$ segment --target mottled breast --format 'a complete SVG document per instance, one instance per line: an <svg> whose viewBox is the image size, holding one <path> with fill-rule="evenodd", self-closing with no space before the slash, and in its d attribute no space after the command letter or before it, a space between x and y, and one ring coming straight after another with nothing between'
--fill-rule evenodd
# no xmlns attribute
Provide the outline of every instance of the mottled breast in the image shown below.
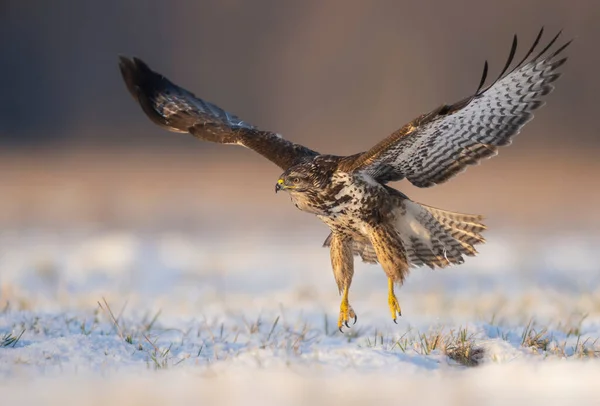
<svg viewBox="0 0 600 406"><path fill-rule="evenodd" d="M342 172L335 172L332 177L330 186L326 192L328 205L324 213L318 217L328 225L332 230L359 237L368 235L367 229L369 225L373 225L381 221L381 216L389 211L390 199L385 187L367 175L359 173L353 174Z"/></svg>

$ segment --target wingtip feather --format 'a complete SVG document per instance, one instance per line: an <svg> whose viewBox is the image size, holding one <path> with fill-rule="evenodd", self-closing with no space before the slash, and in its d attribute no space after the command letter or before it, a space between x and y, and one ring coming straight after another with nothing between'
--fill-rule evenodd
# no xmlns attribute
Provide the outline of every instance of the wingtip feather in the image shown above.
<svg viewBox="0 0 600 406"><path fill-rule="evenodd" d="M538 60L541 57L551 48L558 39L562 33L562 30L559 30L559 31L548 44L544 48L540 53L533 58L534 61Z"/></svg>
<svg viewBox="0 0 600 406"><path fill-rule="evenodd" d="M129 58L119 54L119 68L123 79L125 83L128 90L133 97L137 101L138 99L136 79L136 68L134 62Z"/></svg>
<svg viewBox="0 0 600 406"><path fill-rule="evenodd" d="M572 38L572 39L568 41L556 50L551 56L551 58L555 57L558 55L569 46L571 45L571 44L575 39L576 38ZM565 58L561 61L564 61L568 58Z"/></svg>

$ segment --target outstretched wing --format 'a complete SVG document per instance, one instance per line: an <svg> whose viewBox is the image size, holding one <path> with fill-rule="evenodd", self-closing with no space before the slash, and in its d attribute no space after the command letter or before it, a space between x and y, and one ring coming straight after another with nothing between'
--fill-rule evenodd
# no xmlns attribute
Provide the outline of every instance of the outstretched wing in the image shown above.
<svg viewBox="0 0 600 406"><path fill-rule="evenodd" d="M485 63L483 77L475 94L452 105L445 105L412 121L365 153L348 157L341 162L340 169L349 172L364 171L383 183L405 178L418 187L429 187L446 181L470 165L476 164L482 159L496 155L498 147L510 144L512 138L533 116L532 112L543 105L542 97L553 91L552 83L561 75L555 71L567 60L557 56L570 44L571 40L552 53L547 54L561 32L536 56L528 61L544 33L542 28L526 56L507 74L517 49L517 37L514 38L509 58L499 78L488 87L482 90L487 74L487 62Z"/></svg>
<svg viewBox="0 0 600 406"><path fill-rule="evenodd" d="M305 147L286 140L276 133L260 130L215 105L196 97L194 94L176 85L160 74L153 71L141 59L120 57L120 67L123 78L129 91L140 105L148 117L155 123L168 130L176 132L189 133L200 139L217 143L242 145L255 151L285 170L305 157L318 155L318 153Z"/></svg>

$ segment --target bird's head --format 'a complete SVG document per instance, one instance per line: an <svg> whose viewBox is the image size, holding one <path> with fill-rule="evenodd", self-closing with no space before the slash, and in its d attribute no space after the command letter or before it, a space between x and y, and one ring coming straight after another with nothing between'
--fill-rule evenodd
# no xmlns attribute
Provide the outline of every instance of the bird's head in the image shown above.
<svg viewBox="0 0 600 406"><path fill-rule="evenodd" d="M275 191L277 192L281 190L287 191L292 194L305 193L316 188L315 181L313 178L312 173L311 166L306 164L299 164L290 168L283 173L278 180L275 186Z"/></svg>
<svg viewBox="0 0 600 406"><path fill-rule="evenodd" d="M291 200L297 208L303 211L315 214L323 214L326 208L322 205L328 201L324 198L328 193L331 182L331 177L335 168L331 159L317 157L317 158L294 165L285 171L279 178L275 186L276 193L281 190L289 192Z"/></svg>

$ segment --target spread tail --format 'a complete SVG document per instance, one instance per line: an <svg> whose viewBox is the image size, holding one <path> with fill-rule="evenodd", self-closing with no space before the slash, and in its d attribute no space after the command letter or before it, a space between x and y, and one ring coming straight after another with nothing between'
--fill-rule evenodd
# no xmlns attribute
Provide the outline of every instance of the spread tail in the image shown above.
<svg viewBox="0 0 600 406"><path fill-rule="evenodd" d="M443 268L451 264L460 264L464 262L463 255L474 256L477 252L474 246L486 242L481 234L487 227L481 223L483 217L479 215L456 213L420 204L405 198L401 203L396 221L399 234L407 253L411 265L416 266L426 265L433 269L435 267Z"/></svg>
<svg viewBox="0 0 600 406"><path fill-rule="evenodd" d="M426 265L433 269L435 267L443 268L451 264L460 264L464 262L463 255L474 256L478 253L474 246L486 242L481 234L487 227L481 223L483 217L479 215L464 214L452 212L417 203L405 198L401 202L397 210L396 229L402 241L408 260L412 266L421 266ZM353 240L353 253L367 263L379 263L374 248L368 240L364 241ZM330 246L332 235L331 233L324 242L325 247Z"/></svg>

